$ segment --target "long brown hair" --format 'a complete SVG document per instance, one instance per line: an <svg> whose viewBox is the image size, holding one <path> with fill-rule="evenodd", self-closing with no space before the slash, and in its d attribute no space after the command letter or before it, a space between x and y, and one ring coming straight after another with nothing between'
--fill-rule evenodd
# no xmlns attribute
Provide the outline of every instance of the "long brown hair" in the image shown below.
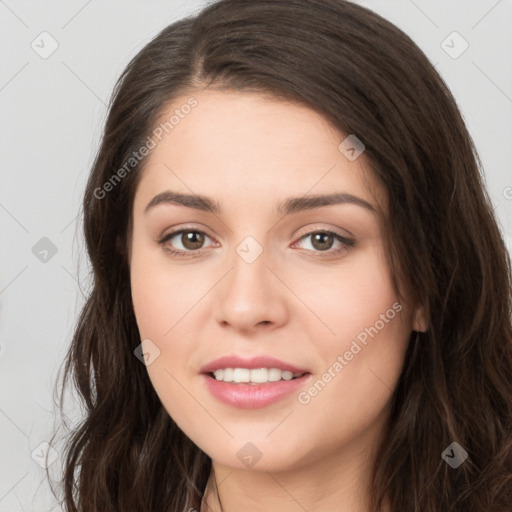
<svg viewBox="0 0 512 512"><path fill-rule="evenodd" d="M141 342L132 308L128 256L133 200L144 159L126 168L131 156L143 146L164 108L180 94L211 88L255 91L303 103L323 115L344 134L354 134L365 143L365 156L376 179L386 188L389 200L387 227L389 255L396 286L404 282L425 308L429 330L411 336L401 377L394 392L391 417L382 438L369 486L373 512L389 503L393 511L422 512L512 511L512 317L510 260L484 187L479 158L451 93L425 55L406 34L372 11L343 0L221 0L161 31L127 66L114 90L100 148L88 180L83 203L85 241L92 268L92 288L79 317L65 364L61 390L71 377L86 413L67 440L62 481L65 511L181 512L193 508L199 511L212 460L188 439L162 406L150 382L146 368L133 353ZM454 470L440 455L454 441L466 450L469 458ZM114 182L111 177L125 164L123 178Z"/></svg>

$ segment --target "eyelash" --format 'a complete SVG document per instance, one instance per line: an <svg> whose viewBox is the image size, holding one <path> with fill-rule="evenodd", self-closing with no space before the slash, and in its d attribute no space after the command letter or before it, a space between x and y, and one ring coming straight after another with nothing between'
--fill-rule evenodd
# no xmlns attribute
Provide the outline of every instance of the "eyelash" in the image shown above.
<svg viewBox="0 0 512 512"><path fill-rule="evenodd" d="M333 231L325 230L316 230L305 234L299 238L299 241L316 234L320 234L333 235L335 239L341 242L342 246L333 250L329 249L325 251L313 251L316 257L322 258L339 254L344 251L350 250L356 246L355 240L347 238ZM205 232L197 229L188 228L184 228L164 235L157 243L162 246L165 251L177 257L190 258L202 256L204 249L182 251L166 246L166 242L178 235L187 232L200 233L211 239Z"/></svg>

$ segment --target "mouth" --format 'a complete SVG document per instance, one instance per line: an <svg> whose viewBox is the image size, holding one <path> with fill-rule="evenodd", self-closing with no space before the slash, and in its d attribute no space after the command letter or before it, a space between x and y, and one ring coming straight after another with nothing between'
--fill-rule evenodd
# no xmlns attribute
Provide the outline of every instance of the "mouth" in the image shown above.
<svg viewBox="0 0 512 512"><path fill-rule="evenodd" d="M212 361L199 369L207 392L217 400L228 406L244 409L253 409L262 408L285 399L298 392L312 379L312 374L306 369L276 358L264 355L255 356L248 358L236 355L228 355Z"/></svg>

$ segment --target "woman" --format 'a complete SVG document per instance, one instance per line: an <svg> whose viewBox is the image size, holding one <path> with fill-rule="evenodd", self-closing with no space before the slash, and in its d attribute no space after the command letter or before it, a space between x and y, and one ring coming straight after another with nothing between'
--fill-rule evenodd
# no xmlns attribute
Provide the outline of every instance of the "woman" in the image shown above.
<svg viewBox="0 0 512 512"><path fill-rule="evenodd" d="M101 146L88 181L83 204L86 241L95 284L79 319L66 363L64 381L72 375L88 412L69 440L63 480L66 510L95 511L290 510L386 511L504 511L512 508L512 350L510 261L481 178L477 154L451 93L422 52L402 31L371 11L343 0L222 0L166 28L131 61L115 88Z"/></svg>

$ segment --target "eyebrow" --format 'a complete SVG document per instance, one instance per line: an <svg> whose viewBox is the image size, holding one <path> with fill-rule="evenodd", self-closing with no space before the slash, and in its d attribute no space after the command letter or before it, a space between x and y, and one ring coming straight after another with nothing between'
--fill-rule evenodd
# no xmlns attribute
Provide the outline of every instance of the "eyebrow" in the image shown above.
<svg viewBox="0 0 512 512"><path fill-rule="evenodd" d="M313 209L325 206L339 204L353 204L368 210L373 213L377 213L374 205L359 197L346 193L333 193L324 195L311 195L288 198L276 208L276 215L286 215L305 210ZM157 195L149 202L144 211L145 215L150 210L155 207L162 204L176 204L198 210L217 214L221 214L221 208L218 202L206 196L194 194L186 194L169 191L165 191Z"/></svg>

